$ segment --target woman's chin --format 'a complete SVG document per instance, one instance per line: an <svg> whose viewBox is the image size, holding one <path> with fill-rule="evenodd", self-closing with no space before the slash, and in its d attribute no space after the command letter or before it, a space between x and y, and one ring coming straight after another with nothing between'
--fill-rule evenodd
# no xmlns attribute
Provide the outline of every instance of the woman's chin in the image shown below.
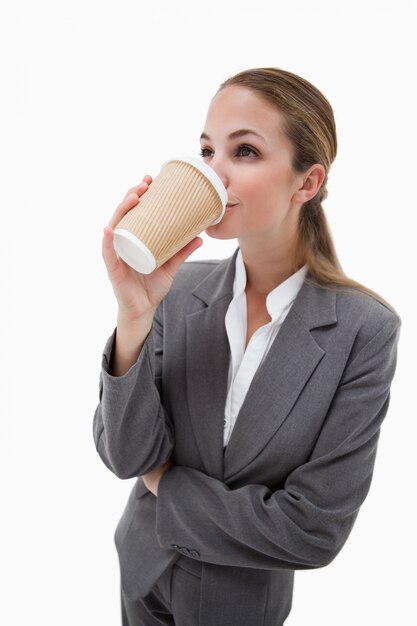
<svg viewBox="0 0 417 626"><path fill-rule="evenodd" d="M238 236L235 234L228 233L225 231L220 229L216 229L216 226L212 226L205 230L206 234L211 238L222 240L225 240L234 239Z"/></svg>
<svg viewBox="0 0 417 626"><path fill-rule="evenodd" d="M217 224L209 227L204 231L209 237L222 240L235 239L237 236L236 232L232 232L233 229L227 228L226 224L221 221Z"/></svg>

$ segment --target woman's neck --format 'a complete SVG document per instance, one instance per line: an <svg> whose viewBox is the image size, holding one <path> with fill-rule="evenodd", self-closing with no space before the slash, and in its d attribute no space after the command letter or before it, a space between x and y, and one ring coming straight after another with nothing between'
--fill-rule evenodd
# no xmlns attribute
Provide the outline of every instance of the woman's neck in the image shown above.
<svg viewBox="0 0 417 626"><path fill-rule="evenodd" d="M245 266L247 279L246 288L254 294L266 296L275 288L291 276L295 271L292 265L293 248L289 246L285 246L277 247L276 244L268 248L263 241L263 246L249 245L247 241L239 240L239 244Z"/></svg>

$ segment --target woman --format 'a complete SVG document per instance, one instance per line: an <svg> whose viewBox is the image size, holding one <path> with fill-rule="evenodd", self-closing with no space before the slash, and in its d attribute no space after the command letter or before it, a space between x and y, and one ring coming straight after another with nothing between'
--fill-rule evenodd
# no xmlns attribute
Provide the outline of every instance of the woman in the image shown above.
<svg viewBox="0 0 417 626"><path fill-rule="evenodd" d="M115 533L121 571L123 625L177 624L181 626L279 626L290 613L294 570L323 567L332 561L345 543L370 486L380 428L388 408L390 385L394 374L400 318L383 299L345 276L336 255L321 203L326 196L327 174L336 154L336 130L331 105L314 86L294 74L270 67L243 71L224 82L210 104L201 143L201 157L221 178L228 192L228 206L223 220L206 232L217 239L237 238L239 246L230 260L182 263L203 241L198 237L151 275L139 275L116 256L112 243L113 229L125 213L135 206L153 180L148 176L128 192L103 234L103 256L119 306L117 327L105 346L100 382L100 402L94 418L94 438L103 462L120 478L138 477Z"/></svg>

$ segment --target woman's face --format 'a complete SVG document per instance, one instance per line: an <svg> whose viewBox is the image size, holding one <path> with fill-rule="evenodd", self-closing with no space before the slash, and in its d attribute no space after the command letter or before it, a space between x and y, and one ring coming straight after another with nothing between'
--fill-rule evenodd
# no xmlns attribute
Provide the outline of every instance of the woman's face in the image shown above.
<svg viewBox="0 0 417 626"><path fill-rule="evenodd" d="M253 91L245 87L234 85L225 88L216 95L209 108L201 140L202 158L220 177L228 192L228 205L225 215L219 224L209 227L206 232L212 237L221 239L242 238L260 235L271 237L286 235L281 231L295 228L299 206L294 205L293 195L300 185L303 176L294 172L291 165L292 157L292 146L283 131L284 118L278 110Z"/></svg>

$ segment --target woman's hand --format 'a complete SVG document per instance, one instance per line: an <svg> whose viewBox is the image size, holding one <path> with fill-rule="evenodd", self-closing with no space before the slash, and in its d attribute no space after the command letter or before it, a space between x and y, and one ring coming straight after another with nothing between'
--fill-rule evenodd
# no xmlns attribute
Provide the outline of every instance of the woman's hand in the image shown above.
<svg viewBox="0 0 417 626"><path fill-rule="evenodd" d="M113 245L113 232L117 225L125 214L140 202L140 196L146 192L152 182L152 177L147 174L139 185L130 189L114 213L108 225L104 230L102 246L102 254L113 289L119 305L119 311L125 319L135 320L154 312L159 304L170 289L175 275L180 266L191 253L204 243L200 237L195 238L168 261L148 275L142 274L132 268L116 255Z"/></svg>
<svg viewBox="0 0 417 626"><path fill-rule="evenodd" d="M144 483L148 490L152 492L156 497L157 495L159 482L164 473L171 467L173 466L171 459L165 463L161 466L142 476Z"/></svg>

